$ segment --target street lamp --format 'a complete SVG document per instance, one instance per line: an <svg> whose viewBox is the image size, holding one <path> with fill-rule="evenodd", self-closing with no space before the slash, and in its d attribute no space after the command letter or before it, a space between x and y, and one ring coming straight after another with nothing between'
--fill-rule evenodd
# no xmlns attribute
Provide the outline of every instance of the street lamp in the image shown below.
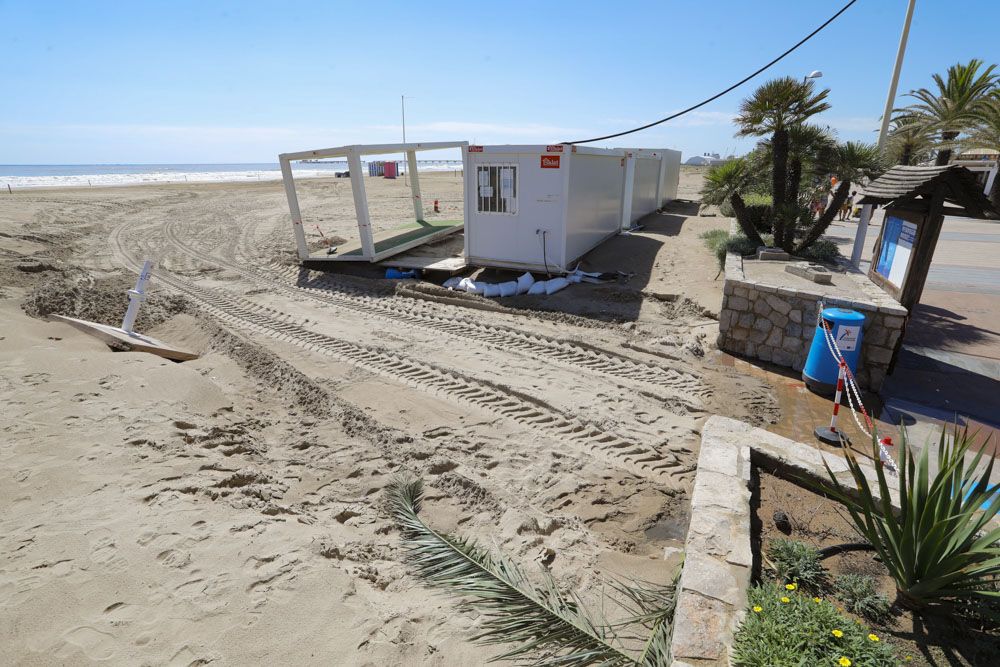
<svg viewBox="0 0 1000 667"><path fill-rule="evenodd" d="M803 77L803 83L810 79L817 79L823 77L823 72L819 70L814 70L807 75Z"/></svg>

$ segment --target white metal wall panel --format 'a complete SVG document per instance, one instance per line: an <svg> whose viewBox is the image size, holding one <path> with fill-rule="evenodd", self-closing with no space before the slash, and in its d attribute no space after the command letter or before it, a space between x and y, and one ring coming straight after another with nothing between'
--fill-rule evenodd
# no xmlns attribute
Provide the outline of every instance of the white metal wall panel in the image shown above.
<svg viewBox="0 0 1000 667"><path fill-rule="evenodd" d="M610 236L619 232L623 181L622 157L618 155L595 155L578 153L571 156L570 165L566 223L566 247L565 256L567 264L574 261Z"/></svg>
<svg viewBox="0 0 1000 667"><path fill-rule="evenodd" d="M488 266L543 267L547 262L550 268L562 268L565 233L565 217L564 198L566 166L564 157L559 168L541 168L540 159L545 147L535 147L535 152L502 152L502 147L489 147L489 152L469 153L469 168L466 172L466 197L468 214L465 228L468 258L471 262ZM477 203L479 195L479 169L480 165L517 165L517 199L513 213L479 212ZM543 258L543 238L540 231L546 232L544 240L545 255ZM533 147L509 147L519 151Z"/></svg>
<svg viewBox="0 0 1000 667"><path fill-rule="evenodd" d="M638 157L636 161L634 182L632 195L631 224L660 208L657 199L657 188L660 175L660 158L646 158Z"/></svg>
<svg viewBox="0 0 1000 667"><path fill-rule="evenodd" d="M661 185L661 196L660 207L671 201L677 198L678 191L681 160L682 155L680 151L670 150L659 151L664 154L663 159L666 167L663 171L663 181Z"/></svg>

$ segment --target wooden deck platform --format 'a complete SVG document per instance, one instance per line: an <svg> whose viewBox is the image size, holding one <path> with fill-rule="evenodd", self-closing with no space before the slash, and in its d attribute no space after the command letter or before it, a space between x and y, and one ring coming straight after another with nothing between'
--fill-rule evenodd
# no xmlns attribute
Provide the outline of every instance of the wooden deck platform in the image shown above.
<svg viewBox="0 0 1000 667"><path fill-rule="evenodd" d="M359 240L350 242L339 247L335 253L321 252L311 254L307 261L364 261L377 262L410 249L436 240L464 229L463 220L436 221L419 221L393 229L378 232L373 235L375 254L374 258L366 258Z"/></svg>
<svg viewBox="0 0 1000 667"><path fill-rule="evenodd" d="M147 352L176 361L185 361L197 358L197 354L175 348L154 338L136 333L129 334L119 328L93 322L60 315L50 315L50 319L63 322L99 339L107 344L115 346L124 344L137 351Z"/></svg>

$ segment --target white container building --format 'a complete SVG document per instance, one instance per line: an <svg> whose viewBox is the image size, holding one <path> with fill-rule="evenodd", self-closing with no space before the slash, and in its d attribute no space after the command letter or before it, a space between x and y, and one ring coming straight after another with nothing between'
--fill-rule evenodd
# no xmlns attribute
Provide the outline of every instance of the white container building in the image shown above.
<svg viewBox="0 0 1000 667"><path fill-rule="evenodd" d="M603 241L631 227L634 222L676 197L680 152L667 150L605 149L565 145L506 145L498 146L469 146L465 185L465 258L472 265L553 272L571 271L577 260Z"/></svg>

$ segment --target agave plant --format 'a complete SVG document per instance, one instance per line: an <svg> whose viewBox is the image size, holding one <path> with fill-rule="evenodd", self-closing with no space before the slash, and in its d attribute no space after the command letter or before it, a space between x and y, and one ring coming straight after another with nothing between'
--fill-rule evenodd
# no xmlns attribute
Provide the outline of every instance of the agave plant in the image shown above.
<svg viewBox="0 0 1000 667"><path fill-rule="evenodd" d="M421 480L396 480L387 488L389 508L401 530L407 561L419 577L432 586L448 590L465 598L460 606L478 611L483 630L473 640L485 644L515 644L513 648L493 659L498 660L529 660L534 665L581 666L595 664L611 666L638 665L649 666L670 665L669 650L674 603L674 586L636 585L614 582L612 586L619 595L613 599L630 615L623 621L610 623L600 614L587 610L576 594L562 592L549 574L543 570L534 584L512 560L492 553L466 538L440 533L425 524L418 515L423 493ZM640 637L629 629L643 627L646 634ZM627 649L626 644L637 647L634 651Z"/></svg>
<svg viewBox="0 0 1000 667"><path fill-rule="evenodd" d="M963 598L1000 599L996 585L1000 580L1000 527L988 526L1000 511L1000 492L990 487L993 459L978 473L982 452L978 452L970 463L965 460L973 440L966 431L955 426L950 437L943 428L938 446L938 470L931 472L929 461L929 445L915 455L903 430L899 471L899 512L894 510L886 477L881 465L876 466L878 492L873 488L855 458L845 446L845 455L856 490L856 495L841 484L826 466L831 482L822 486L823 491L846 506L855 526L873 547L895 581L898 602L906 607L919 610L934 601ZM880 460L876 435L873 439L873 458Z"/></svg>

